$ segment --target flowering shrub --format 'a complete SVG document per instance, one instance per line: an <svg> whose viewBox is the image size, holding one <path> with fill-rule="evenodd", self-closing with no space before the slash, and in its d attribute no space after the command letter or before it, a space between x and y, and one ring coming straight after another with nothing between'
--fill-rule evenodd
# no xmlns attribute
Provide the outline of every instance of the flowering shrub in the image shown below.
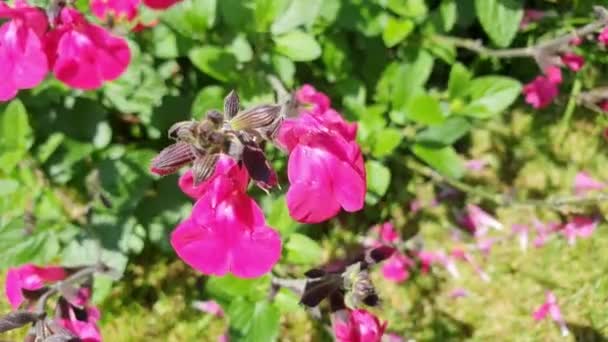
<svg viewBox="0 0 608 342"><path fill-rule="evenodd" d="M144 340L151 336L169 340L199 340L204 335L224 341L320 340L357 341L454 340L486 337L553 340L563 335L601 340L606 336L604 273L598 265L606 256L606 156L608 97L604 80L608 34L608 10L589 0L561 3L507 0L142 0L13 0L0 3L0 149L0 265L4 266L5 303L0 306L0 332L30 340ZM549 317L558 327L542 322Z"/></svg>

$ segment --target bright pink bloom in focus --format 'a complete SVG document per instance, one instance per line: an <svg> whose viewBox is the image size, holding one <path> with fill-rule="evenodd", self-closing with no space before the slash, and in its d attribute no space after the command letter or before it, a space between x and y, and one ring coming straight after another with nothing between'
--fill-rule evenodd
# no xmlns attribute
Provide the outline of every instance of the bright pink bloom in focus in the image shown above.
<svg viewBox="0 0 608 342"><path fill-rule="evenodd" d="M334 321L333 324L333 330L337 341L342 342L380 342L387 325L387 321L381 324L378 318L366 310L360 309L349 311L341 310L333 314Z"/></svg>
<svg viewBox="0 0 608 342"><path fill-rule="evenodd" d="M193 304L194 308L195 308L203 312L208 313L215 316L220 318L224 316L224 312L222 308L216 301L212 300L207 300L209 301L195 301Z"/></svg>
<svg viewBox="0 0 608 342"><path fill-rule="evenodd" d="M560 308L557 302L556 296L550 291L547 291L546 295L546 299L544 303L533 313L533 317L536 321L540 321L544 319L550 314L552 320L560 327L561 332L563 336L567 336L569 333L566 323L562 316Z"/></svg>
<svg viewBox="0 0 608 342"><path fill-rule="evenodd" d="M579 71L584 65L585 61L583 57L574 53L570 52L565 52L561 57L561 61L571 70L575 72Z"/></svg>
<svg viewBox="0 0 608 342"><path fill-rule="evenodd" d="M574 216L564 227L562 231L567 240L570 245L574 245L577 237L585 238L591 236L597 227L598 223L598 219L582 216Z"/></svg>
<svg viewBox="0 0 608 342"><path fill-rule="evenodd" d="M22 3L13 9L1 3L0 8L0 19L11 19L0 26L0 74L2 78L0 85L0 101L7 101L14 97L20 89L28 89L37 86L44 78L48 72L47 58L43 46L43 36L47 28L47 21L45 13L34 7L30 7Z"/></svg>
<svg viewBox="0 0 608 342"><path fill-rule="evenodd" d="M148 7L153 8L151 9L161 10L166 9L177 3L181 1L182 0L143 0L144 4Z"/></svg>
<svg viewBox="0 0 608 342"><path fill-rule="evenodd" d="M539 76L531 82L527 84L523 87L523 92L525 96L525 101L537 109L544 108L550 104L558 94L558 85L562 82L561 71L559 68L553 66L546 69L545 76Z"/></svg>
<svg viewBox="0 0 608 342"><path fill-rule="evenodd" d="M113 17L120 21L121 20L132 21L137 16L140 0L91 0L90 7L93 14L99 19L103 21L107 19L107 17Z"/></svg>
<svg viewBox="0 0 608 342"><path fill-rule="evenodd" d="M582 195L590 191L602 190L606 188L606 184L595 179L587 172L581 171L576 174L574 181L574 192L578 195Z"/></svg>
<svg viewBox="0 0 608 342"><path fill-rule="evenodd" d="M86 320L80 320L76 315L73 308L70 307L68 312L69 318L59 320L61 325L76 335L84 342L98 342L102 341L101 334L96 322L99 320L100 316L99 310L95 307L89 306L91 307L85 307L86 315Z"/></svg>
<svg viewBox="0 0 608 342"><path fill-rule="evenodd" d="M211 176L196 186L194 186L194 178L191 170L189 170L180 177L178 184L181 190L186 194L195 200L201 197L206 193L214 190L212 189L219 184L215 181L219 178L224 177L228 177L241 188L246 189L249 179L247 170L243 167L239 167L234 159L226 155L221 155Z"/></svg>
<svg viewBox="0 0 608 342"><path fill-rule="evenodd" d="M50 64L57 79L74 88L88 90L99 88L104 82L116 79L126 70L131 58L129 47L124 39L112 35L102 27L87 22L83 15L74 9L66 7L62 9L56 29L48 33L46 48Z"/></svg>
<svg viewBox="0 0 608 342"><path fill-rule="evenodd" d="M366 188L365 170L361 150L355 141L356 125L347 124L337 113L326 116L331 109L326 109L329 100L317 93L307 95L316 99L310 112L303 111L298 118L285 120L280 128L278 139L282 146L289 151L288 172L290 187L287 193L287 202L290 215L299 222L316 223L324 221L337 215L341 208L348 212L354 212L362 209L364 204ZM310 93L310 86L303 89Z"/></svg>
<svg viewBox="0 0 608 342"><path fill-rule="evenodd" d="M25 299L23 295L23 290L35 291L44 287L45 283L63 280L67 275L65 271L62 267L57 267L53 266L47 267L41 267L31 264L26 264L16 268L9 268L6 276L5 293L12 308L16 310L22 304Z"/></svg>
<svg viewBox="0 0 608 342"><path fill-rule="evenodd" d="M607 27L603 29L598 36L598 41L606 46L608 46L608 27Z"/></svg>
<svg viewBox="0 0 608 342"><path fill-rule="evenodd" d="M281 251L281 242L279 234L265 223L263 212L254 201L246 193L247 180L242 174L238 165L234 165L221 175L199 185L206 188L195 204L191 216L180 223L171 235L171 244L181 259L192 267L203 273L220 276L230 272L239 277L248 278L261 276L269 271L279 259ZM184 187L180 181L180 187Z"/></svg>
<svg viewBox="0 0 608 342"><path fill-rule="evenodd" d="M383 262L382 267L382 273L384 277L388 280L399 283L404 281L409 278L409 268L415 266L415 262L402 253L394 253L389 259Z"/></svg>

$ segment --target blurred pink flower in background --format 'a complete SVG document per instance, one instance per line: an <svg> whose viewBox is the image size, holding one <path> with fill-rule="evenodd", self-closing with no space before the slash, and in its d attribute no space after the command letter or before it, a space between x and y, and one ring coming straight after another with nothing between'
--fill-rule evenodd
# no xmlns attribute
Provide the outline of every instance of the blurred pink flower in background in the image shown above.
<svg viewBox="0 0 608 342"><path fill-rule="evenodd" d="M534 241L534 245L537 249L545 245L549 237L554 233L558 231L562 226L558 223L543 223L535 219L534 225L536 232L536 236Z"/></svg>
<svg viewBox="0 0 608 342"><path fill-rule="evenodd" d="M482 159L470 159L472 160L468 160L465 162L465 166L468 170L478 172L483 170L488 164L488 162Z"/></svg>
<svg viewBox="0 0 608 342"><path fill-rule="evenodd" d="M531 23L539 21L545 16L545 12L539 10L531 9L524 9L524 14L520 23L520 29L524 29L528 27Z"/></svg>
<svg viewBox="0 0 608 342"><path fill-rule="evenodd" d="M120 21L122 20L131 21L138 15L138 9L141 0L91 0L90 5L91 12L99 19L103 21L110 17Z"/></svg>
<svg viewBox="0 0 608 342"><path fill-rule="evenodd" d="M468 297L469 293L466 289L460 288L456 288L452 290L451 290L449 294L449 297L454 299L459 298Z"/></svg>
<svg viewBox="0 0 608 342"><path fill-rule="evenodd" d="M536 321L540 321L544 319L548 316L552 317L551 318L559 327L563 336L567 336L569 333L566 323L563 318L561 312L559 305L558 305L556 296L550 291L546 291L546 297L545 302L533 313L533 317Z"/></svg>
<svg viewBox="0 0 608 342"><path fill-rule="evenodd" d="M89 23L82 14L73 8L66 7L61 10L56 29L47 33L46 49L50 65L57 79L73 88L85 90L100 88L104 82L116 79L124 72L129 64L131 56L127 41L113 35L103 27Z"/></svg>
<svg viewBox="0 0 608 342"><path fill-rule="evenodd" d="M482 236L486 234L489 228L493 228L497 230L502 230L503 225L492 216L479 207L472 204L467 204L465 213L461 213L457 218L458 222L465 228L478 237Z"/></svg>
<svg viewBox="0 0 608 342"><path fill-rule="evenodd" d="M55 266L42 267L31 264L27 264L14 268L9 268L7 272L5 284L5 294L12 308L17 309L22 304L25 299L23 294L23 290L32 291L42 289L46 283L63 280L67 275L64 268Z"/></svg>
<svg viewBox="0 0 608 342"><path fill-rule="evenodd" d="M208 300L206 301L196 301L192 304L194 308L206 313L213 315L217 317L224 317L224 311L220 305L214 300Z"/></svg>
<svg viewBox="0 0 608 342"><path fill-rule="evenodd" d="M387 260L383 262L382 267L382 273L384 277L388 280L399 283L404 281L409 278L409 269L416 265L414 261L402 253L396 252Z"/></svg>
<svg viewBox="0 0 608 342"><path fill-rule="evenodd" d="M529 240L528 236L529 232L529 227L525 225L517 224L513 224L512 227L512 232L517 236L519 243L520 247L523 251L527 250Z"/></svg>
<svg viewBox="0 0 608 342"><path fill-rule="evenodd" d="M451 276L455 278L459 278L460 274L456 266L455 261L453 258L442 251L437 252L431 251L422 250L417 253L417 256L420 261L421 265L421 271L424 273L428 273L432 265L439 264L444 267Z"/></svg>
<svg viewBox="0 0 608 342"><path fill-rule="evenodd" d="M9 19L0 26L0 74L2 78L0 85L0 101L5 101L15 97L19 90L33 88L42 82L48 72L49 68L43 44L43 38L48 26L46 16L43 11L35 7L31 7L21 2L14 8L10 8L2 2L0 6L0 19Z"/></svg>
<svg viewBox="0 0 608 342"><path fill-rule="evenodd" d="M380 239L381 242L386 243L393 243L397 242L400 238L399 234L395 229L392 223L390 222L386 222L384 223L379 225L374 228L378 230L378 235Z"/></svg>
<svg viewBox="0 0 608 342"><path fill-rule="evenodd" d="M470 265L476 273L483 281L488 282L490 281L490 277L474 259L469 252L462 248L453 248L450 254L452 256L458 260L464 261Z"/></svg>
<svg viewBox="0 0 608 342"><path fill-rule="evenodd" d="M312 92L314 88L307 86L298 91L298 97L314 100L311 112L304 110L299 117L285 120L279 130L278 141L290 153L288 163L288 176L290 187L286 196L289 213L297 221L307 223L318 223L334 217L342 209L348 212L354 212L363 209L366 190L365 170L361 149L354 140L356 126L351 126L339 116L325 117L328 110L322 111L327 108L329 99L323 94ZM305 93L305 97L299 93Z"/></svg>
<svg viewBox="0 0 608 342"><path fill-rule="evenodd" d="M144 4L148 7L153 8L151 9L161 10L166 9L181 1L182 0L143 0Z"/></svg>
<svg viewBox="0 0 608 342"><path fill-rule="evenodd" d="M387 322L381 323L378 318L368 311L361 309L355 310L340 310L332 314L332 323L336 341L341 342L380 342L387 326Z"/></svg>
<svg viewBox="0 0 608 342"><path fill-rule="evenodd" d="M606 184L595 179L588 173L584 171L581 171L576 174L574 181L574 192L578 195L582 195L590 191L601 190L606 189Z"/></svg>
<svg viewBox="0 0 608 342"><path fill-rule="evenodd" d="M568 223L564 225L562 232L570 245L574 245L578 237L583 238L590 237L596 229L599 222L596 218L594 218L583 216L574 216Z"/></svg>
<svg viewBox="0 0 608 342"><path fill-rule="evenodd" d="M96 307L88 306L83 309L79 309L82 313L77 316L74 308L70 306L68 310L68 317L63 318L59 321L61 325L76 335L82 342L99 342L103 340L97 323L100 317L100 312Z"/></svg>
<svg viewBox="0 0 608 342"><path fill-rule="evenodd" d="M523 87L523 93L525 96L525 101L530 104L534 108L539 109L547 107L557 96L559 91L557 86L562 82L561 71L558 67L552 66L545 71L545 75L537 76L534 80Z"/></svg>
<svg viewBox="0 0 608 342"><path fill-rule="evenodd" d="M605 46L608 46L608 27L607 27L603 29L598 36L598 41Z"/></svg>
<svg viewBox="0 0 608 342"><path fill-rule="evenodd" d="M565 52L561 57L561 61L571 70L575 72L578 72L584 65L585 61L583 57L574 53L570 52Z"/></svg>

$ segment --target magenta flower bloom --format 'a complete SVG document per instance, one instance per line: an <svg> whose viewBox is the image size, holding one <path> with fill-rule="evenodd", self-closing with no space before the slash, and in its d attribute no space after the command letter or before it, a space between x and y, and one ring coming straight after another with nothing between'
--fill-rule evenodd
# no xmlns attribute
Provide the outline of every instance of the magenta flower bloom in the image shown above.
<svg viewBox="0 0 608 342"><path fill-rule="evenodd" d="M384 277L388 280L398 283L405 281L409 278L409 269L414 266L415 266L415 262L402 253L394 253L391 257L383 263L382 268L382 273Z"/></svg>
<svg viewBox="0 0 608 342"><path fill-rule="evenodd" d="M287 193L287 203L290 215L297 221L307 223L318 223L334 217L342 209L349 212L354 212L362 209L364 205L366 186L364 163L360 147L353 141L348 141L341 135L324 126L321 121L309 114L304 114L298 118L285 120L279 131L278 140L290 153L288 164L288 176L290 187Z"/></svg>
<svg viewBox="0 0 608 342"><path fill-rule="evenodd" d="M533 317L535 321L540 321L544 319L548 316L560 327L561 332L563 336L567 336L569 333L566 323L562 316L560 308L557 302L557 298L551 291L547 291L546 295L546 299L544 303L533 313Z"/></svg>
<svg viewBox="0 0 608 342"><path fill-rule="evenodd" d="M202 184L205 190L195 204L191 216L178 225L171 235L171 244L180 258L185 262L202 273L220 276L230 272L239 277L248 278L261 276L269 271L279 259L281 251L281 242L279 234L265 223L263 212L254 201L245 192L247 183L240 173L239 165L233 165L228 172Z"/></svg>
<svg viewBox="0 0 608 342"><path fill-rule="evenodd" d="M535 248L539 248L545 245L547 241L550 236L561 228L560 223L544 223L537 221L534 224L536 231L536 236L534 242Z"/></svg>
<svg viewBox="0 0 608 342"><path fill-rule="evenodd" d="M377 233L380 239L381 243L392 243L397 242L400 238L399 233L395 229L391 222L385 222L385 223L378 225L373 228Z"/></svg>
<svg viewBox="0 0 608 342"><path fill-rule="evenodd" d="M38 85L44 78L48 72L48 62L43 46L43 36L48 26L46 16L40 9L18 2L18 7L10 8L2 3L0 7L0 19L9 19L0 26L0 74L3 78L0 84L0 101L6 101L14 98L19 90L32 88Z"/></svg>
<svg viewBox="0 0 608 342"><path fill-rule="evenodd" d="M144 4L148 7L153 8L151 9L161 10L166 9L181 1L182 0L143 0Z"/></svg>
<svg viewBox="0 0 608 342"><path fill-rule="evenodd" d="M125 20L129 22L133 20L138 14L138 8L141 0L90 0L90 7L93 14L100 20L105 21L109 17L115 18L117 21Z"/></svg>
<svg viewBox="0 0 608 342"><path fill-rule="evenodd" d="M575 72L578 72L584 65L585 61L583 57L574 53L570 52L565 52L561 57L561 61L571 70Z"/></svg>
<svg viewBox="0 0 608 342"><path fill-rule="evenodd" d="M337 341L342 342L380 342L387 326L387 321L381 324L378 318L366 310L360 309L355 310L342 310L338 311L333 314L333 330Z"/></svg>
<svg viewBox="0 0 608 342"><path fill-rule="evenodd" d="M131 58L129 47L124 39L112 35L102 27L87 22L83 15L74 9L67 7L62 9L57 28L47 34L46 49L53 72L57 79L73 88L88 90L99 88L104 82L116 79L126 70Z"/></svg>
<svg viewBox="0 0 608 342"><path fill-rule="evenodd" d="M16 310L23 303L25 299L23 291L33 291L38 290L44 287L45 283L63 280L67 275L65 271L62 267L51 266L47 267L41 267L31 264L26 264L15 268L9 268L6 276L5 293L12 308Z"/></svg>
<svg viewBox="0 0 608 342"><path fill-rule="evenodd" d="M581 171L576 174L574 181L574 192L578 195L582 195L588 192L593 191L597 191L602 190L606 188L606 184L595 179L588 173L584 171Z"/></svg>
<svg viewBox="0 0 608 342"><path fill-rule="evenodd" d="M224 315L224 311L220 305L214 300L210 300L206 301L195 301L193 304L194 308L195 308L201 311L212 315L220 318L225 316Z"/></svg>
<svg viewBox="0 0 608 342"><path fill-rule="evenodd" d="M467 229L477 237L484 236L487 232L488 228L493 228L497 230L502 230L503 225L499 222L492 216L486 212L476 205L468 204L466 207L466 213L460 216L458 220L461 225Z"/></svg>
<svg viewBox="0 0 608 342"><path fill-rule="evenodd" d="M577 237L586 238L591 236L597 227L599 221L595 218L588 217L582 216L575 216L564 226L562 232L570 245L574 245L576 241Z"/></svg>
<svg viewBox="0 0 608 342"><path fill-rule="evenodd" d="M417 256L420 261L421 265L421 271L424 273L428 273L430 269L433 264L439 264L445 268L451 276L455 278L459 278L460 276L458 269L453 258L447 255L443 251L438 252L428 251L422 250L417 253Z"/></svg>
<svg viewBox="0 0 608 342"><path fill-rule="evenodd" d="M608 27L607 27L603 29L598 36L598 41L605 46L608 46Z"/></svg>
<svg viewBox="0 0 608 342"><path fill-rule="evenodd" d="M90 306L85 307L83 311L84 315L82 314L77 316L73 307L70 306L68 310L68 317L65 317L59 320L60 324L80 338L84 342L101 342L102 340L101 334L97 322L100 317L100 312L96 307Z"/></svg>
<svg viewBox="0 0 608 342"><path fill-rule="evenodd" d="M525 96L525 101L530 104L534 108L538 109L547 107L559 93L558 86L562 82L561 71L559 68L553 66L546 69L545 76L539 76L531 82L527 84L523 87L523 92Z"/></svg>
<svg viewBox="0 0 608 342"><path fill-rule="evenodd" d="M221 155L211 176L196 186L194 184L194 178L191 170L189 170L180 177L178 184L181 190L186 194L195 200L201 197L208 192L213 190L219 183L217 182L218 178L227 178L233 182L238 189L246 190L249 180L248 171L243 167L239 167L234 159L226 155Z"/></svg>

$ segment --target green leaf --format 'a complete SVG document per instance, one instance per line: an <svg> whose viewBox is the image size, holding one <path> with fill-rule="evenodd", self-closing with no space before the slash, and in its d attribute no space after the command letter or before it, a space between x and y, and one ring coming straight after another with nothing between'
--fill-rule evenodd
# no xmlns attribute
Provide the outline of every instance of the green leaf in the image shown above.
<svg viewBox="0 0 608 342"><path fill-rule="evenodd" d="M447 146L451 145L467 133L471 128L471 126L465 118L459 117L450 117L443 124L429 127L420 132L416 136L416 141L426 145Z"/></svg>
<svg viewBox="0 0 608 342"><path fill-rule="evenodd" d="M236 0L220 0L218 5L223 21L228 26L238 32L250 32L255 31L257 21L255 17L254 8L252 8L250 1Z"/></svg>
<svg viewBox="0 0 608 342"><path fill-rule="evenodd" d="M446 176L457 179L462 177L465 172L463 161L453 148L451 146L436 148L438 147L431 147L427 145L419 143L417 143L412 146L413 153L428 164L434 169L440 173Z"/></svg>
<svg viewBox="0 0 608 342"><path fill-rule="evenodd" d="M404 40L414 30L415 24L411 20L403 19L398 19L390 16L387 21L386 25L383 32L383 41L387 47L392 47L396 45L400 42Z"/></svg>
<svg viewBox="0 0 608 342"><path fill-rule="evenodd" d="M276 51L288 57L294 61L310 61L318 58L321 54L321 47L312 35L309 34L302 31L296 30L280 36L274 37L275 47Z"/></svg>
<svg viewBox="0 0 608 342"><path fill-rule="evenodd" d="M206 31L214 25L216 18L216 14L217 0L184 0L163 11L162 16L163 22L165 22L177 31L186 37L197 39L203 39Z"/></svg>
<svg viewBox="0 0 608 342"><path fill-rule="evenodd" d="M80 239L80 237L71 241L62 252L61 257L62 261L62 265L69 266L74 266L91 265L100 262L100 261L111 267L118 275L122 275L126 267L128 260L127 256L120 251L107 249L100 245L98 241L94 239L84 238Z"/></svg>
<svg viewBox="0 0 608 342"><path fill-rule="evenodd" d="M522 86L520 82L512 78L501 76L485 76L471 80L467 94L471 98L471 102L462 110L462 114L479 118L486 118L501 113L513 103L520 95Z"/></svg>
<svg viewBox="0 0 608 342"><path fill-rule="evenodd" d="M288 0L253 0L254 9L255 25L256 32L268 32L270 27L277 17L282 9L286 6Z"/></svg>
<svg viewBox="0 0 608 342"><path fill-rule="evenodd" d="M207 111L213 109L222 110L223 106L223 100L226 95L226 91L222 87L218 86L207 86L200 90L195 99L192 106L192 118L199 119L204 117Z"/></svg>
<svg viewBox="0 0 608 342"><path fill-rule="evenodd" d="M380 158L390 154L397 148L403 139L403 135L399 130L392 128L387 128L380 131L375 134L375 139L372 151L373 157Z"/></svg>
<svg viewBox="0 0 608 342"><path fill-rule="evenodd" d="M10 222L0 227L0 264L3 268L15 266L27 263L35 263L44 264L56 257L59 252L59 242L55 233L51 231L40 231L42 224L36 227L37 232L32 235L27 234L24 229L24 222L22 218Z"/></svg>
<svg viewBox="0 0 608 342"><path fill-rule="evenodd" d="M227 50L214 46L206 46L194 49L189 53L189 57L193 64L202 71L212 77L223 82L226 82L237 79L239 75L237 68L237 60L235 56Z"/></svg>
<svg viewBox="0 0 608 342"><path fill-rule="evenodd" d="M460 63L455 63L452 67L449 77L448 84L448 90L450 99L455 99L464 96L468 90L469 83L472 77L471 73L467 70L465 66Z"/></svg>
<svg viewBox="0 0 608 342"><path fill-rule="evenodd" d="M370 160L365 163L367 183L368 185L368 190L378 196L383 196L387 191L390 184L391 178L391 170L379 162Z"/></svg>
<svg viewBox="0 0 608 342"><path fill-rule="evenodd" d="M277 19L272 25L271 29L272 35L279 35L291 31L300 26L304 26L308 27L312 25L318 16L323 2L322 0L292 0L287 8Z"/></svg>
<svg viewBox="0 0 608 342"><path fill-rule="evenodd" d="M520 23L523 16L523 2L520 0L475 0L475 9L480 22L484 30L495 44L500 47L506 47L510 45L514 38L519 28Z"/></svg>
<svg viewBox="0 0 608 342"><path fill-rule="evenodd" d="M449 32L454 26L456 22L457 18L457 6L455 0L442 0L442 1L439 7L439 12L441 16L441 21L443 25L442 29L445 32Z"/></svg>
<svg viewBox="0 0 608 342"><path fill-rule="evenodd" d="M413 98L409 104L406 114L407 118L415 122L426 125L435 125L443 123L445 119L439 100L430 95L423 93Z"/></svg>
<svg viewBox="0 0 608 342"><path fill-rule="evenodd" d="M28 116L25 108L23 104L20 100L12 100L0 116L0 170L9 173L23 158L33 142L33 133L28 121Z"/></svg>
<svg viewBox="0 0 608 342"><path fill-rule="evenodd" d="M246 335L244 341L249 342L258 342L275 341L278 336L280 324L280 312L276 306L266 301L261 301L256 303L252 321L249 330Z"/></svg>
<svg viewBox="0 0 608 342"><path fill-rule="evenodd" d="M306 236L298 233L295 233L290 236L285 248L287 253L287 262L295 264L304 264L315 265L321 263L323 255L323 250L317 242Z"/></svg>
<svg viewBox="0 0 608 342"><path fill-rule="evenodd" d="M273 54L272 57L272 64L277 74L281 80L288 88L293 86L294 82L294 77L296 69L294 62L288 58L281 55Z"/></svg>
<svg viewBox="0 0 608 342"><path fill-rule="evenodd" d="M253 279L248 279L238 278L231 275L227 275L222 277L211 277L206 284L206 291L215 298L223 300L231 300L232 298L242 296L254 300L264 299L267 294L268 287L270 282L268 275Z"/></svg>
<svg viewBox="0 0 608 342"><path fill-rule="evenodd" d="M386 6L392 11L401 15L413 18L419 21L424 20L427 14L428 9L424 0L387 0Z"/></svg>
<svg viewBox="0 0 608 342"><path fill-rule="evenodd" d="M268 213L267 220L268 225L279 230L283 238L288 237L299 225L299 223L293 220L290 215L286 203L285 197L281 196L274 198L270 196L264 197L264 207Z"/></svg>
<svg viewBox="0 0 608 342"><path fill-rule="evenodd" d="M243 63L251 61L253 57L253 51L245 35L243 34L238 34L231 43L228 49L236 58L239 62Z"/></svg>
<svg viewBox="0 0 608 342"><path fill-rule="evenodd" d="M227 310L228 316L230 319L230 329L235 330L241 334L241 335L245 336L251 325L254 314L256 308L255 304L248 300L244 298L237 298L230 301L230 304ZM210 278L211 281L216 278Z"/></svg>

